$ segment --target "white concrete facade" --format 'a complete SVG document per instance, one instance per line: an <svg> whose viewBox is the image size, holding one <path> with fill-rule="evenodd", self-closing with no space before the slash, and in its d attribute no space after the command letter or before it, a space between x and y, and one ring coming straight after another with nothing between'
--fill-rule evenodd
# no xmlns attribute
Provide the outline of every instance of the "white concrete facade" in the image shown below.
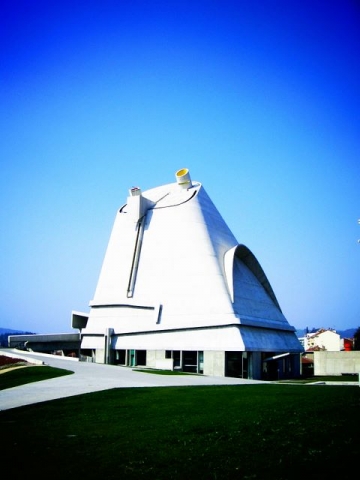
<svg viewBox="0 0 360 480"><path fill-rule="evenodd" d="M250 357L253 379L261 376L262 362L254 352L263 352L263 359L277 353L289 353L291 358L289 368L294 372L302 349L294 331L282 313L270 284L259 263L247 247L239 244L200 183L191 181L188 169L182 169L176 173L176 182L143 192L139 188L131 189L126 204L118 210L93 300L86 328L82 330L82 350L90 352L98 362L112 362L121 357L120 363L136 364L136 351L146 366L156 366L155 356L158 365L172 355L180 355L180 368L184 367L187 358L198 372L220 375L227 375L231 364L235 365L240 375L249 374L248 362ZM238 357L229 354L226 358L226 352L238 352Z"/></svg>

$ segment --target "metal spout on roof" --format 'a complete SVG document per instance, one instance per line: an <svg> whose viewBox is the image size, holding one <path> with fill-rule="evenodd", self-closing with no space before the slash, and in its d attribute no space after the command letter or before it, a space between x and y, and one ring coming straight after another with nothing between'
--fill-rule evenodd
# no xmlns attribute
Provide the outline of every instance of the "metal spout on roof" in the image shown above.
<svg viewBox="0 0 360 480"><path fill-rule="evenodd" d="M192 185L191 179L190 177L189 170L186 168L184 168L177 171L175 176L178 184L181 188L187 189L191 187Z"/></svg>

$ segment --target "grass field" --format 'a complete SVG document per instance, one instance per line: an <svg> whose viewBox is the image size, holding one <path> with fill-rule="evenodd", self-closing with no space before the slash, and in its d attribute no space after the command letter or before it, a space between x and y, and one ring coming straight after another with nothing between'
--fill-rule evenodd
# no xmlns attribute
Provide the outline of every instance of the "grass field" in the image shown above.
<svg viewBox="0 0 360 480"><path fill-rule="evenodd" d="M26 366L26 368L22 368L18 367L13 370L0 374L0 390L10 388L28 383L36 382L70 374L73 374L73 372L68 370L62 369L46 366Z"/></svg>
<svg viewBox="0 0 360 480"><path fill-rule="evenodd" d="M348 479L357 477L360 439L360 389L355 386L324 386L278 385L260 385L154 388L119 389L78 396L0 412L0 428L2 440L2 454L9 476L13 473L33 473L38 478L67 478L182 479L261 479L330 478Z"/></svg>

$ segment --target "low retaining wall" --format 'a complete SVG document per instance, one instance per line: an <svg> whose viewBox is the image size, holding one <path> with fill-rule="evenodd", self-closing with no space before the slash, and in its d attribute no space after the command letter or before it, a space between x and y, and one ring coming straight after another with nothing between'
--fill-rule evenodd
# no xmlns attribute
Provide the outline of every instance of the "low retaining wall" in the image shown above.
<svg viewBox="0 0 360 480"><path fill-rule="evenodd" d="M319 376L350 374L359 374L360 370L360 351L339 351L335 352L327 351L320 351L318 352L314 352L314 375Z"/></svg>

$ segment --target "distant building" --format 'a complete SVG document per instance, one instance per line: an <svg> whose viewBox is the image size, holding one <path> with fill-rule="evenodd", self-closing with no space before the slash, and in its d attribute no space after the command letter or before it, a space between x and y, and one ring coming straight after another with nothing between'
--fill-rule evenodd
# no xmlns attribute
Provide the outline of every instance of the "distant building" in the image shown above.
<svg viewBox="0 0 360 480"><path fill-rule="evenodd" d="M54 354L59 354L73 357L78 356L80 347L80 338L79 333L64 333L60 334L31 334L9 335L8 338L8 347L21 349L36 352Z"/></svg>
<svg viewBox="0 0 360 480"><path fill-rule="evenodd" d="M81 353L100 363L174 369L211 375L250 378L282 378L299 375L301 346L292 327L285 318L269 282L257 259L246 246L239 244L200 183L192 181L187 168L176 172L176 182L143 192L138 186L131 189L126 202L118 211L93 300L90 304L90 313L73 312L73 327L81 330Z"/></svg>
<svg viewBox="0 0 360 480"><path fill-rule="evenodd" d="M303 347L305 351L340 351L342 343L341 342L340 335L335 332L337 331L330 329L320 329L313 333L307 333L304 337L298 338Z"/></svg>

